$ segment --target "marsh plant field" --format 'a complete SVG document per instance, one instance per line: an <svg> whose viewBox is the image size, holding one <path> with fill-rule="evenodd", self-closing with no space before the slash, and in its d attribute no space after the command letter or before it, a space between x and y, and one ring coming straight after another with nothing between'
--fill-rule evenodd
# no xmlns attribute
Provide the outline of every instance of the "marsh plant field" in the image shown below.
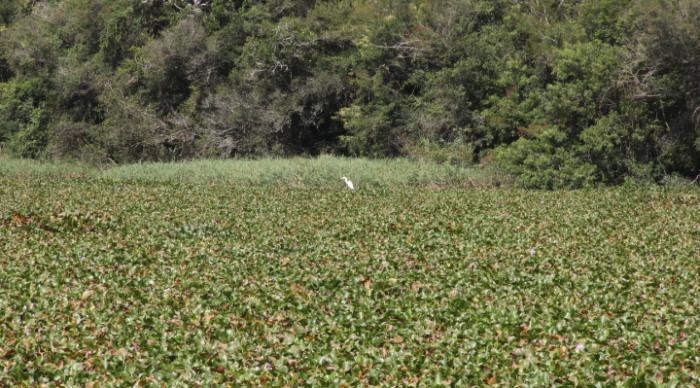
<svg viewBox="0 0 700 388"><path fill-rule="evenodd" d="M139 165L100 170L78 166L52 166L18 161L0 160L0 386L62 384L70 386L298 386L401 386L476 385L515 386L653 384L700 385L700 193L695 186L625 186L577 191L528 191L499 187L500 181L483 172L417 164L405 161L381 162L327 158L315 161L203 162L168 165ZM357 191L345 190L340 175L354 179Z"/></svg>

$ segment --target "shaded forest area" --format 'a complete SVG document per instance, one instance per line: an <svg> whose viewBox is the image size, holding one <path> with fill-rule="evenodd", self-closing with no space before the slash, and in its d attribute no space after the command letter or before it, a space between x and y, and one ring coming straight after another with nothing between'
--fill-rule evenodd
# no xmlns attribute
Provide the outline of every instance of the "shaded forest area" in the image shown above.
<svg viewBox="0 0 700 388"><path fill-rule="evenodd" d="M117 162L267 155L312 155L327 153L375 157L400 156L427 158L447 163L492 165L515 177L521 186L554 188L618 183L627 178L656 179L673 174L692 177L700 173L700 2L693 0L194 0L3 0L0 4L0 143L3 152L20 157Z"/></svg>

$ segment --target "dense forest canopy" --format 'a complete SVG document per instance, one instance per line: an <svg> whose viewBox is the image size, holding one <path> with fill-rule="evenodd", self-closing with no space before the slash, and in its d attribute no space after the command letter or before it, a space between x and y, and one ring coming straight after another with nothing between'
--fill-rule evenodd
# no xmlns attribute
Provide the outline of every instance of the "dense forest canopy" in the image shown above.
<svg viewBox="0 0 700 388"><path fill-rule="evenodd" d="M519 184L530 187L576 187L592 183L616 183L627 177L655 179L668 174L697 175L700 171L700 3L696 0L149 0L3 0L0 4L0 144L4 152L23 157L122 162L217 157L332 153L368 156L425 156L448 162L491 164L515 176Z"/></svg>

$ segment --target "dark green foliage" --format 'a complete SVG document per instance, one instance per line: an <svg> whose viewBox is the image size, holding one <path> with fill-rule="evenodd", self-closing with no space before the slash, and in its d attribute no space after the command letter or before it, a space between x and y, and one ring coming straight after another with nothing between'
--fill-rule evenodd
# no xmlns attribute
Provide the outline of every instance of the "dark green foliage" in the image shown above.
<svg viewBox="0 0 700 388"><path fill-rule="evenodd" d="M279 155L337 153L378 157L408 155L458 163L487 162L515 175L516 181L528 187L575 187L587 184L622 182L627 176L654 180L673 173L694 177L700 170L700 7L695 0L616 0L564 2L556 0L496 1L491 0L307 1L73 0L45 1L5 0L0 8L0 145L22 156L68 158L123 161L274 154Z"/></svg>
<svg viewBox="0 0 700 388"><path fill-rule="evenodd" d="M0 26L8 25L15 17L19 10L19 3L15 1L3 1L0 5Z"/></svg>

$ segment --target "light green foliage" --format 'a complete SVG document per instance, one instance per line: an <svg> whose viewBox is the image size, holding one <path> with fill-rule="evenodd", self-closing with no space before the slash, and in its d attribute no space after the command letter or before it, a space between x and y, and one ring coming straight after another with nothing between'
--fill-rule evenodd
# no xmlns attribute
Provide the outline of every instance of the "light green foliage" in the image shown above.
<svg viewBox="0 0 700 388"><path fill-rule="evenodd" d="M626 16L626 12L635 1L629 0L600 0L598 1L583 1L579 8L581 24L591 38L609 43L624 42L630 31L629 20Z"/></svg>
<svg viewBox="0 0 700 388"><path fill-rule="evenodd" d="M174 183L199 184L217 181L239 186L255 185L262 186L324 187L336 185L342 176L351 176L356 185L382 188L412 186L427 187L445 187L450 186L484 188L509 185L508 177L500 176L491 169L475 166L467 169L450 165L438 164L428 158L417 158L413 160L403 158L381 159L343 158L324 155L317 158L264 158L253 160L204 160L168 163L146 163L117 166L97 166L80 163L66 163L44 162L27 159L14 159L0 153L0 174L17 175L66 177L75 175L116 183Z"/></svg>
<svg viewBox="0 0 700 388"><path fill-rule="evenodd" d="M63 170L68 174L80 173L92 179L99 179L117 183L139 182L180 183L204 183L214 180L238 186L259 185L306 187L326 187L336 185L342 176L350 176L357 186L379 188L410 186L422 186L437 187L450 186L473 187L494 187L508 184L507 180L489 169L477 167L467 169L449 165L438 164L426 158L417 160L399 159L368 159L323 156L313 159L304 158L241 160L202 160L190 162L164 163L148 163L98 168L83 164L45 163L28 160L1 160L0 173L46 176L58 174Z"/></svg>
<svg viewBox="0 0 700 388"><path fill-rule="evenodd" d="M595 165L583 161L576 152L567 146L567 134L552 128L546 128L535 139L522 138L508 146L503 146L496 149L493 156L504 171L516 177L516 184L526 188L546 188L550 189L573 188L592 185L596 183L595 177L596 169Z"/></svg>
<svg viewBox="0 0 700 388"><path fill-rule="evenodd" d="M439 163L445 163L450 165L467 167L472 165L475 158L473 145L461 142L448 142L442 143L434 142L430 142L425 139L417 143L409 145L405 147L405 152L410 158L420 160L431 161Z"/></svg>
<svg viewBox="0 0 700 388"><path fill-rule="evenodd" d="M158 163L131 165L109 169L96 176L104 179L118 181L157 181L194 182L213 179L229 182L235 185L291 185L297 187L324 187L335 185L343 175L351 178L357 186L381 187L432 186L493 187L508 183L505 179L484 168L474 168L468 169L447 165L439 165L429 160L414 161L403 159L370 160L358 158L341 158L325 156L314 159L299 158L287 159L266 159L243 161L202 161L179 163Z"/></svg>
<svg viewBox="0 0 700 388"><path fill-rule="evenodd" d="M555 63L552 70L555 81L549 85L543 94L541 104L544 112L543 119L574 136L582 129L590 125L599 117L615 107L615 92L614 83L620 60L619 49L600 42L567 45L556 52Z"/></svg>
<svg viewBox="0 0 700 388"><path fill-rule="evenodd" d="M626 175L625 167L625 163L629 161L629 144L631 141L631 129L625 127L625 123L617 113L612 113L607 116L600 118L594 125L587 128L581 133L579 137L583 143L579 150L589 160L597 165L600 169L603 175L601 180L606 181L611 181L617 177Z"/></svg>
<svg viewBox="0 0 700 388"><path fill-rule="evenodd" d="M329 171L338 162L358 176L358 189L351 193L337 177L319 186L263 185L239 184L214 176L197 181L157 179L170 171L199 171L199 166L131 166L131 171L115 170L109 178L52 172L39 176L22 173L21 168L0 173L0 385L70 385L262 386L305 385L322 386L559 385L693 385L700 377L697 364L700 335L695 304L698 291L698 213L700 194L695 188L637 186L566 192L385 186L360 174L366 168L386 169L366 162L323 160ZM148 168L159 172L139 180L117 179L120 173L133 176ZM228 164L226 168L256 173L254 162ZM387 168L386 173L407 173Z"/></svg>
<svg viewBox="0 0 700 388"><path fill-rule="evenodd" d="M63 178L67 178L71 176L80 176L85 177L89 174L94 173L95 169L85 164L75 163L60 163L42 162L31 159L18 159L9 157L0 152L0 175L6 177L10 176L15 178L22 177L51 178L56 179Z"/></svg>

